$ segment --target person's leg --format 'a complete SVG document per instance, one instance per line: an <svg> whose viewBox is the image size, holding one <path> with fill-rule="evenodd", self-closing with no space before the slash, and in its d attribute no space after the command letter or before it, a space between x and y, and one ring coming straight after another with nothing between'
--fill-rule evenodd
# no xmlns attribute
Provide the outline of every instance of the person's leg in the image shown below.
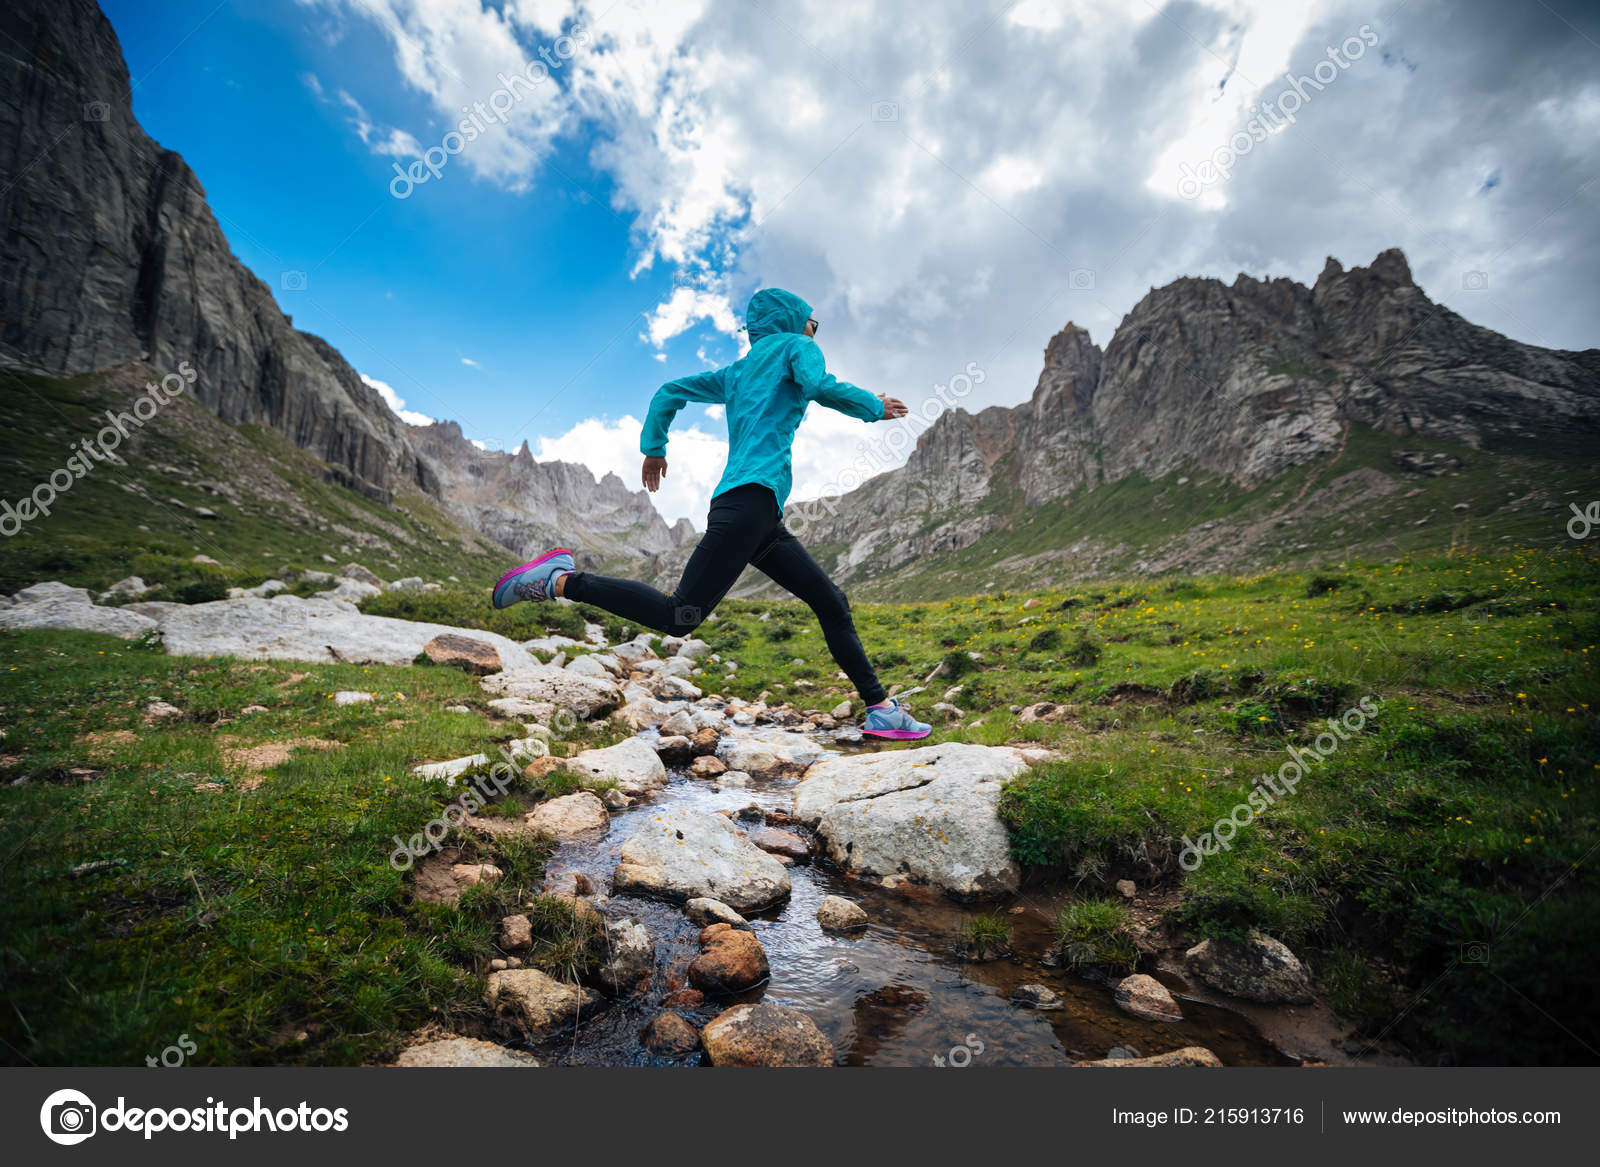
<svg viewBox="0 0 1600 1167"><path fill-rule="evenodd" d="M819 620L831 655L869 706L886 701L887 695L865 653L854 625L848 600L844 593L825 573L795 536L780 524L771 541L757 551L750 563L808 605Z"/></svg>
<svg viewBox="0 0 1600 1167"><path fill-rule="evenodd" d="M677 588L670 595L640 582L575 571L562 578L559 594L569 599L594 605L667 635L688 635L705 619L732 586L757 549L770 538L776 508L771 491L763 486L735 487L712 500L705 533L687 563Z"/></svg>

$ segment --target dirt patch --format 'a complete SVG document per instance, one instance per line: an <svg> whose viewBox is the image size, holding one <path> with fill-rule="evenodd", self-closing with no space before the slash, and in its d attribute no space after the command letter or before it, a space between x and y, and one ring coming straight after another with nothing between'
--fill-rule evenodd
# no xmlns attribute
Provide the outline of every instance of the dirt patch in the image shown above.
<svg viewBox="0 0 1600 1167"><path fill-rule="evenodd" d="M283 680L277 683L274 687L283 688L298 684L305 680L310 674L307 672L292 672Z"/></svg>
<svg viewBox="0 0 1600 1167"><path fill-rule="evenodd" d="M131 745L138 741L138 735L127 729L93 732L78 739L78 744L87 748L91 755L103 755L121 747Z"/></svg>
<svg viewBox="0 0 1600 1167"><path fill-rule="evenodd" d="M287 761L294 749L323 750L342 748L343 743L334 740L313 738L295 738L261 743L254 746L227 748L223 751L224 760L230 766L258 773L270 769Z"/></svg>

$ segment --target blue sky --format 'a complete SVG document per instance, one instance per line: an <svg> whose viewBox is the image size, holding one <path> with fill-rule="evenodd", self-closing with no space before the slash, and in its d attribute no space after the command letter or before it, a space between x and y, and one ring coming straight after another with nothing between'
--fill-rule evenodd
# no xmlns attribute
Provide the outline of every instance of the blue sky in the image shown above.
<svg viewBox="0 0 1600 1167"><path fill-rule="evenodd" d="M1315 278L1329 254L1354 267L1397 245L1432 299L1521 341L1566 349L1595 346L1600 262L1600 23L1592 5L1556 0L1506 15L1489 1L1197 0L1166 5L1058 0L755 4L718 0L103 0L135 79L134 109L148 133L191 163L238 257L267 283L297 326L324 336L411 415L452 419L491 449L519 445L638 481L637 423L660 381L738 355L737 316L755 286L785 285L813 302L831 370L917 407L971 365L984 374L963 405L1013 404L1030 396L1048 339L1071 319L1103 345L1138 298L1181 275ZM726 450L720 418L696 406L680 417L659 510L700 524ZM554 68L406 199L391 197L394 164L408 165L541 52ZM795 443L796 499L836 490L868 439L863 424L813 410ZM1224 148L1289 81L1320 66L1327 76L1293 119L1231 159L1226 179L1184 192L1182 177Z"/></svg>

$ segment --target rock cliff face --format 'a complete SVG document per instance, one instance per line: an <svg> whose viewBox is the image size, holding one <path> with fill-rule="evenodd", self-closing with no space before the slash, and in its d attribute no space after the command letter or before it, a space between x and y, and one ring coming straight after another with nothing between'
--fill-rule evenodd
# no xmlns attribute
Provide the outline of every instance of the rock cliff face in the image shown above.
<svg viewBox="0 0 1600 1167"><path fill-rule="evenodd" d="M584 465L535 461L526 443L514 454L481 450L465 438L456 422L441 422L427 427L407 427L413 444L437 476L445 504L470 525L515 553L533 555L558 545L585 552L584 567L612 566L609 561L661 556L695 539L695 530L686 519L669 528L643 491L630 491L614 473L597 480ZM641 569L639 564L617 563L616 568L630 567L630 575ZM647 562L642 569L650 573L653 564Z"/></svg>
<svg viewBox="0 0 1600 1167"><path fill-rule="evenodd" d="M188 361L198 372L195 396L224 421L273 427L329 464L331 477L374 497L385 498L400 480L437 490L406 439L403 425L329 344L293 328L266 286L235 259L207 204L199 181L180 156L149 139L133 117L128 72L110 24L92 0L10 0L0 12L0 170L9 180L0 190L0 365L59 375L86 374L141 360L163 374Z"/></svg>
<svg viewBox="0 0 1600 1167"><path fill-rule="evenodd" d="M1513 452L1542 454L1591 448L1600 434L1600 350L1555 351L1519 344L1433 303L1414 282L1403 254L1391 248L1366 267L1346 271L1332 257L1311 289L1288 279L1182 279L1147 294L1124 319L1103 351L1071 322L1050 341L1032 398L1016 407L946 412L922 433L906 464L827 504L792 504L787 519L809 544L840 548L832 565L842 579L888 573L973 544L1039 504L1071 501L1082 492L1127 479L1190 475L1246 492L1314 459L1341 451L1353 424L1411 440L1453 442L1492 458ZM1151 567L1177 566L1157 554ZM1228 567L1226 554L1210 566Z"/></svg>

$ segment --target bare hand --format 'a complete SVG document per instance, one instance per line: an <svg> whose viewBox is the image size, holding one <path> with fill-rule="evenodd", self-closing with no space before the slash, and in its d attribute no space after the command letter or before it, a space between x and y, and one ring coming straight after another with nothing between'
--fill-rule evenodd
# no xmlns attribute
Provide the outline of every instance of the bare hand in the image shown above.
<svg viewBox="0 0 1600 1167"><path fill-rule="evenodd" d="M879 399L884 403L884 420L897 419L906 416L908 411L903 402L898 399L879 394Z"/></svg>
<svg viewBox="0 0 1600 1167"><path fill-rule="evenodd" d="M662 479L666 476L668 463L664 457L645 456L643 464L642 473L642 484L651 492L657 492Z"/></svg>

